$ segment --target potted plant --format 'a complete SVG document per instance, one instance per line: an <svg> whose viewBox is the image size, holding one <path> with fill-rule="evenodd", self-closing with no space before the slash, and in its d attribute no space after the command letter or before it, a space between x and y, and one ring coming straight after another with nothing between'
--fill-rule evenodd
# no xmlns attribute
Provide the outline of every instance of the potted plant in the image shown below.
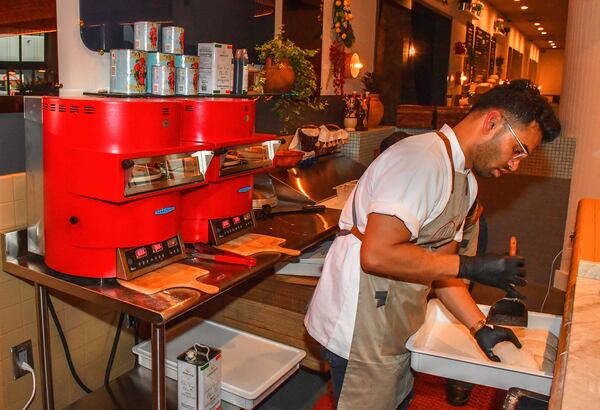
<svg viewBox="0 0 600 410"><path fill-rule="evenodd" d="M476 1L472 3L471 8L471 12L475 14L475 15L479 17L484 7L483 3L479 2L480 1Z"/></svg>
<svg viewBox="0 0 600 410"><path fill-rule="evenodd" d="M369 93L369 110L367 122L369 127L375 127L380 124L384 114L384 106L380 99L381 88L378 80L373 72L367 72L361 79L363 86L363 90Z"/></svg>
<svg viewBox="0 0 600 410"><path fill-rule="evenodd" d="M274 39L256 47L259 61L265 64L256 91L263 92L273 92L286 93L276 99L273 109L283 121L283 133L289 132L292 121L296 120L300 117L302 108L309 108L315 110L323 110L326 104L316 101L315 97L317 90L316 75L313 65L308 59L317 54L318 50L303 49L299 47L286 37L282 27Z"/></svg>

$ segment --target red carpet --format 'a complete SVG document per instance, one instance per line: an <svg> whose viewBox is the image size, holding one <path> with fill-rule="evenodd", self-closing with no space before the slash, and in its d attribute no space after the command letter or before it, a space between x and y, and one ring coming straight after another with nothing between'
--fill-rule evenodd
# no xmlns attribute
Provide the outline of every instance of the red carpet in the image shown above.
<svg viewBox="0 0 600 410"><path fill-rule="evenodd" d="M466 406L458 407L450 405L446 400L446 387L445 379L421 373L416 374L414 389L415 391L415 397L409 408L411 410L433 410L455 409L476 410L500 410L506 395L506 391L483 386L476 385L471 394L469 402ZM335 410L332 394L329 392L320 398L313 408L313 410Z"/></svg>

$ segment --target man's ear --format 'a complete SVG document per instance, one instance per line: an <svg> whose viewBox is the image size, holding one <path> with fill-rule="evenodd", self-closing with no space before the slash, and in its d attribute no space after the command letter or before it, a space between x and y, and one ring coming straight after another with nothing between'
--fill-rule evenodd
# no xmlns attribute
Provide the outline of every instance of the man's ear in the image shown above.
<svg viewBox="0 0 600 410"><path fill-rule="evenodd" d="M485 114L483 120L482 127L482 131L484 135L492 134L493 135L495 134L497 129L501 126L502 117L501 113L497 110L492 110Z"/></svg>

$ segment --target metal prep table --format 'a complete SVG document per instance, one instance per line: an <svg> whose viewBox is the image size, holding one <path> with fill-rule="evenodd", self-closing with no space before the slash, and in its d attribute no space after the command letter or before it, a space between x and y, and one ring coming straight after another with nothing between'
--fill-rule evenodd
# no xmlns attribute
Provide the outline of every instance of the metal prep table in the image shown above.
<svg viewBox="0 0 600 410"><path fill-rule="evenodd" d="M50 347L50 338L48 314L48 289L56 290L83 300L95 303L133 316L151 323L152 372L139 366L112 381L109 389L102 387L73 404L70 408L128 408L129 403L138 408L150 407L148 396L151 391L152 409L167 409L167 384L171 393L168 407L176 406L176 395L171 394L176 385L172 380L167 382L165 371L165 328L167 323L248 279L272 268L275 263L284 261L290 257L276 253L264 253L256 255L257 265L251 268L229 264L202 262L197 265L211 272L202 282L219 286L220 292L215 295L204 294L191 289L177 288L150 295L146 295L124 288L113 280L98 284L77 284L54 272L45 265L41 256L27 252L26 231L0 234L0 251L3 269L14 276L34 283L40 352L39 357L43 404L45 409L54 409ZM340 211L327 209L323 212L315 214L295 214L275 215L271 218L260 221L253 232L282 237L287 239L285 246L303 251L334 235L336 231Z"/></svg>

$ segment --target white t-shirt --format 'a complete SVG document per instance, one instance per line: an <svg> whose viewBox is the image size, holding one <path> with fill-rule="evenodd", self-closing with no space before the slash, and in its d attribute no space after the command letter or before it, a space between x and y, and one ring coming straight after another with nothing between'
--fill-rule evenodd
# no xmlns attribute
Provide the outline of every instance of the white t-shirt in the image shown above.
<svg viewBox="0 0 600 410"><path fill-rule="evenodd" d="M368 214L377 213L395 216L402 220L411 234L411 240L417 238L421 228L439 216L446 206L451 194L451 166L444 143L435 132L407 138L391 146L369 166L346 203L342 212L339 223L341 229L352 228L352 211L353 195L357 217L357 228L364 233ZM357 307L360 273L360 242L354 235L338 236L328 252L321 276L304 321L308 333L322 345L335 354L347 359L349 355ZM449 126L444 125L441 130L450 141L456 171L468 174L471 205L475 200L477 193L477 183L470 171L465 169L465 158L454 133ZM455 241L462 241L462 227L455 237Z"/></svg>

